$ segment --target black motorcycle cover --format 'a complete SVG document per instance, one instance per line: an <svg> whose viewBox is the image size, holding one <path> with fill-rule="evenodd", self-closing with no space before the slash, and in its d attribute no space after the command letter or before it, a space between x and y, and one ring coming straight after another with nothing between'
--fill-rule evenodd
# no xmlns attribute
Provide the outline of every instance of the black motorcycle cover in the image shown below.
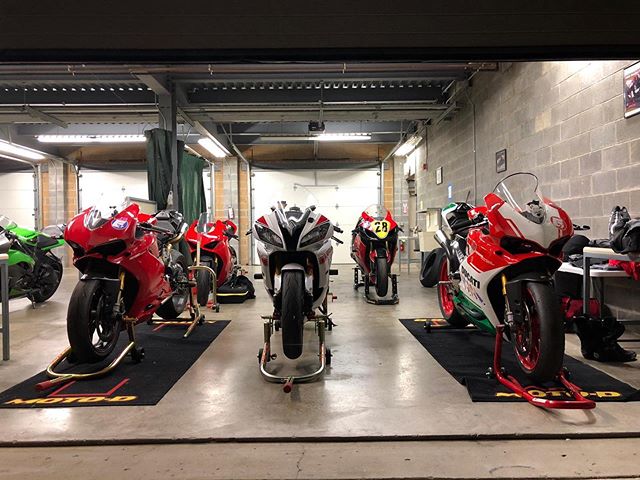
<svg viewBox="0 0 640 480"><path fill-rule="evenodd" d="M248 299L255 298L255 289L252 282L245 275L237 275L217 289L217 299L220 304L233 304L242 303Z"/></svg>

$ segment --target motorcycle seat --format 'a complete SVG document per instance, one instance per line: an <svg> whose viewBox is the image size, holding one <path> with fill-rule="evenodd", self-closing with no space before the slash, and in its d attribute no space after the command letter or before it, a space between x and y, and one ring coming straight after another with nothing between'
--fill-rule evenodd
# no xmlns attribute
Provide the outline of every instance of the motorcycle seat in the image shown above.
<svg viewBox="0 0 640 480"><path fill-rule="evenodd" d="M57 244L59 242L58 241L48 236L39 234L37 237L36 242L36 246L41 249L49 247Z"/></svg>

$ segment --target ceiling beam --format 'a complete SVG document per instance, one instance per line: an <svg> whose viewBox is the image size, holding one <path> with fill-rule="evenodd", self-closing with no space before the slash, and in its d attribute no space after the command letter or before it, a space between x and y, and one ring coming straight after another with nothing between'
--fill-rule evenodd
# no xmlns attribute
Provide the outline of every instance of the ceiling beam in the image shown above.
<svg viewBox="0 0 640 480"><path fill-rule="evenodd" d="M33 117L41 120L45 122L50 123L62 128L68 128L68 123L55 116L46 113L29 105L25 105L24 109L29 115Z"/></svg>

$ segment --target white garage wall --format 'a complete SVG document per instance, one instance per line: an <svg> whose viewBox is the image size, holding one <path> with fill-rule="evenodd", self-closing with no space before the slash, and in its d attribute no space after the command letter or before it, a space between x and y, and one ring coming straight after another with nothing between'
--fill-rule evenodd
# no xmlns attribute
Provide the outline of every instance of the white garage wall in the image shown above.
<svg viewBox="0 0 640 480"><path fill-rule="evenodd" d="M5 215L13 220L20 226L26 228L35 228L34 205L34 183L33 172L16 172L12 173L0 174L0 192L2 192L2 204L0 208L0 214Z"/></svg>
<svg viewBox="0 0 640 480"><path fill-rule="evenodd" d="M90 170L81 170L80 186L81 190L81 200L80 204L82 209L98 204L115 205L119 205L123 202L125 197L129 196L144 199L148 199L147 171L112 172L108 171ZM208 208L210 205L210 184L209 169L203 170L203 178Z"/></svg>
<svg viewBox="0 0 640 480"><path fill-rule="evenodd" d="M147 173L143 171L111 172L110 171L88 170L81 170L80 185L80 200L81 210L94 205L121 205L126 196L148 199Z"/></svg>
<svg viewBox="0 0 640 480"><path fill-rule="evenodd" d="M253 192L253 221L260 216L270 212L270 206L275 205L278 200L286 200L289 206L297 205L301 208L315 204L317 210L346 232L337 236L346 244L334 246L333 264L353 263L350 257L350 248L351 232L363 210L371 204L378 203L379 179L378 170L329 170L265 171L255 170L252 182Z"/></svg>

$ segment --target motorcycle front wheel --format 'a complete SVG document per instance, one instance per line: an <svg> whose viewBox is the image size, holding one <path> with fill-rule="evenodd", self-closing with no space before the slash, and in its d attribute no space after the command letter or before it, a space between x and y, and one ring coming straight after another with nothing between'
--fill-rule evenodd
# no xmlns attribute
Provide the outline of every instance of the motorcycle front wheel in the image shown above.
<svg viewBox="0 0 640 480"><path fill-rule="evenodd" d="M385 297L388 291L389 265L386 257L376 258L376 283L375 287L377 296L380 297Z"/></svg>
<svg viewBox="0 0 640 480"><path fill-rule="evenodd" d="M121 322L119 318L113 316L113 298L106 290L102 281L93 279L79 282L74 289L69 304L67 316L67 332L70 345L76 359L82 363L93 363L98 362L108 357L117 344L121 328Z"/></svg>
<svg viewBox="0 0 640 480"><path fill-rule="evenodd" d="M565 344L564 325L557 296L550 285L541 283L530 282L523 284L523 298L524 316L522 324L514 326L511 335L515 354L521 369L531 379L538 382L552 381L562 368Z"/></svg>
<svg viewBox="0 0 640 480"><path fill-rule="evenodd" d="M213 284L211 272L207 270L196 270L197 292L197 300L200 306L205 307L208 305L209 294L212 290L212 284ZM202 262L202 265L210 267L212 265L208 262Z"/></svg>
<svg viewBox="0 0 640 480"><path fill-rule="evenodd" d="M283 351L286 357L290 359L296 359L302 354L303 342L304 315L303 311L304 293L304 273L301 271L290 271L282 272L282 299L281 320Z"/></svg>

